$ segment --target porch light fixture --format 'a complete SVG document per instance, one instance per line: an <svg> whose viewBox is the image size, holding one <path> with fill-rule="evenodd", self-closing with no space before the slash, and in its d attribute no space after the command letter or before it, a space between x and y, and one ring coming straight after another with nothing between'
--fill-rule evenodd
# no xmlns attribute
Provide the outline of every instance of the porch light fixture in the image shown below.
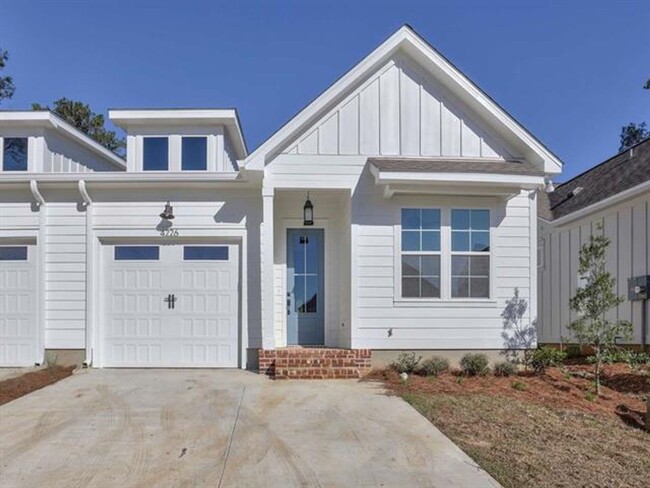
<svg viewBox="0 0 650 488"><path fill-rule="evenodd" d="M170 220L174 219L173 208L171 205L169 201L168 201L165 206L164 211L159 215L162 219L166 220Z"/></svg>
<svg viewBox="0 0 650 488"><path fill-rule="evenodd" d="M310 200L308 192L307 199L304 205L303 210L304 226L314 226L313 215L313 205Z"/></svg>

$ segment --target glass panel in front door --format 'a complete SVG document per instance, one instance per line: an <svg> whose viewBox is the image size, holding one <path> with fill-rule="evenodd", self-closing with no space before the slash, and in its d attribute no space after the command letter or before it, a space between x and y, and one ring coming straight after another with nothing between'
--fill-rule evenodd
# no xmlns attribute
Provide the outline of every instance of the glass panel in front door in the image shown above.
<svg viewBox="0 0 650 488"><path fill-rule="evenodd" d="M295 235L293 244L294 254L294 312L301 314L314 314L318 313L319 275L319 253L318 239L313 236L303 235Z"/></svg>

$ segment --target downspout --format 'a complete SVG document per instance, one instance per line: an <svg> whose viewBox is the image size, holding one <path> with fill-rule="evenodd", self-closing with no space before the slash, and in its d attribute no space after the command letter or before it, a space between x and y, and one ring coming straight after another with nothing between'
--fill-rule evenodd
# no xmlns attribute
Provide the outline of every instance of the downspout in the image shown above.
<svg viewBox="0 0 650 488"><path fill-rule="evenodd" d="M37 339L37 357L40 357L41 361L45 361L45 312L44 308L45 300L45 293L43 285L45 278L44 272L45 268L45 228L47 218L45 200L39 190L37 180L30 180L29 184L29 188L39 210L39 226L37 240L37 247L38 257L37 261L39 280L37 287L37 296L38 300L37 315L38 334ZM35 363L39 366L43 363Z"/></svg>
<svg viewBox="0 0 650 488"><path fill-rule="evenodd" d="M93 364L93 341L94 333L93 329L90 325L92 321L93 311L91 307L93 290L92 283L92 270L90 269L94 264L92 257L92 250L93 246L91 233L92 229L92 211L91 206L93 202L87 190L85 180L78 180L78 190L83 202L83 206L86 211L86 304L86 357L82 367L86 368Z"/></svg>

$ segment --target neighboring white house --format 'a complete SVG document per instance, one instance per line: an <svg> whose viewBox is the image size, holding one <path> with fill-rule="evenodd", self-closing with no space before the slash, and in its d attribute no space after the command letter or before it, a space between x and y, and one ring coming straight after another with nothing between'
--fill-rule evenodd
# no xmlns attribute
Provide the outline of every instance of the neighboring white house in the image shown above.
<svg viewBox="0 0 650 488"><path fill-rule="evenodd" d="M0 174L0 365L41 363L46 352L74 350L93 366L255 367L258 350L271 351L293 345L379 351L420 350L501 350L504 344L502 311L516 290L530 303L525 321L537 320L537 196L546 179L561 172L561 161L411 29L405 25L249 155L236 112L222 109L164 110L110 110L110 119L127 132L126 164L49 113L0 112L0 136L5 140L5 164ZM28 153L6 156L16 137L27 137ZM309 203L313 206L313 225L308 220ZM44 149L57 146L56 155Z"/></svg>
<svg viewBox="0 0 650 488"><path fill-rule="evenodd" d="M600 226L611 242L607 254L607 269L616 279L618 294L627 299L609 313L610 318L631 321L634 326L634 335L631 344L646 346L650 341L650 335L646 322L648 300L628 300L628 279L650 275L650 237L649 233L650 177L650 139L629 149L620 153L557 187L554 192L540 197L538 249L539 259L539 287L538 342L558 344L570 336L567 326L577 317L569 308L569 302L579 284L578 264L580 248Z"/></svg>

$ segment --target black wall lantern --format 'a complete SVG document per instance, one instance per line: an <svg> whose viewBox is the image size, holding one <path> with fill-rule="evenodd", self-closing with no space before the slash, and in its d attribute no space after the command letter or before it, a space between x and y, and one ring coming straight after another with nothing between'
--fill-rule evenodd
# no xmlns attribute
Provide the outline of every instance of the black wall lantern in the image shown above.
<svg viewBox="0 0 650 488"><path fill-rule="evenodd" d="M173 208L170 203L169 201L165 204L164 210L160 215L161 218L165 220L170 220L174 219Z"/></svg>
<svg viewBox="0 0 650 488"><path fill-rule="evenodd" d="M309 198L309 192L307 195L307 199L304 205L303 210L303 214L304 220L303 224L306 226L314 226L313 213L313 205Z"/></svg>

